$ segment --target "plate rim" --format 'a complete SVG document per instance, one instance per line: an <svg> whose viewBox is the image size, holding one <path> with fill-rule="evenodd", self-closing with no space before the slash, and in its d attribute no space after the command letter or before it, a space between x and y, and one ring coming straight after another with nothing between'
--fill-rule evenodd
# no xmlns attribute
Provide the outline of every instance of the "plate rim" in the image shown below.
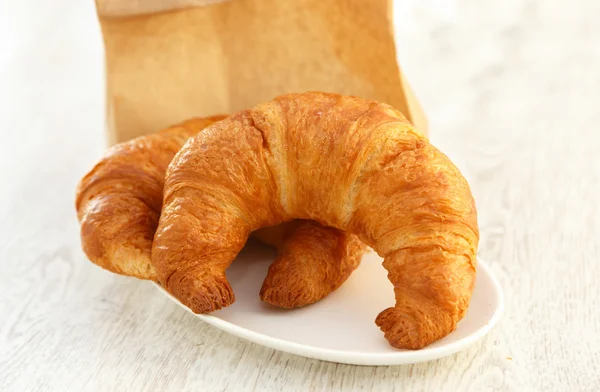
<svg viewBox="0 0 600 392"><path fill-rule="evenodd" d="M337 349L324 348L293 342L263 334L237 325L210 314L198 314L194 313L169 293L157 282L152 283L171 300L198 318L221 330L248 341L270 348L284 352L309 358L338 363L367 366L383 366L409 364L423 362L442 358L453 354L465 349L484 337L498 322L504 311L504 295L500 283L485 262L478 257L477 270L483 269L490 280L498 298L498 304L491 319L484 325L469 335L456 341L440 347L427 347L417 350L405 350L387 353L365 353L358 351L345 351Z"/></svg>

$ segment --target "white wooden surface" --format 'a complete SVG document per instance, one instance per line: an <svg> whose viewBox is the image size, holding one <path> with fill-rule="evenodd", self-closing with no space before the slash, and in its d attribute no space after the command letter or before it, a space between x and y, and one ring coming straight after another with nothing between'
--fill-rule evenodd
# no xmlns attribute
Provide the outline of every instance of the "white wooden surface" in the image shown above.
<svg viewBox="0 0 600 392"><path fill-rule="evenodd" d="M357 367L316 361L277 352L235 338L202 323L166 299L150 284L112 275L88 263L80 250L72 197L77 180L100 155L103 143L102 64L100 39L91 0L40 1L0 2L0 266L0 391L198 390L205 391L359 390L368 391L415 390L600 391L600 39L600 3L594 0L569 2L508 0L504 2L404 0L397 7L401 60L430 117L433 141L455 159L470 178L480 211L481 257L490 261L505 290L507 305L503 319L487 338L469 350L439 361L403 367Z"/></svg>

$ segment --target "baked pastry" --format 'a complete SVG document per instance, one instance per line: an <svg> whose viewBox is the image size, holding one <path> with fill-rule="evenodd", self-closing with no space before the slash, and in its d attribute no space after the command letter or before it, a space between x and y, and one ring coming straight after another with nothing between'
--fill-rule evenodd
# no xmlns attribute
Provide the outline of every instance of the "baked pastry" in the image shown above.
<svg viewBox="0 0 600 392"><path fill-rule="evenodd" d="M101 267L116 273L144 279L156 280L156 274L150 262L150 254L153 240L161 210L164 180L166 170L173 157L188 139L209 125L227 116L216 116L211 118L194 119L154 134L138 138L112 146L101 160L81 179L76 192L76 208L81 226L81 234L82 248L90 260Z"/></svg>
<svg viewBox="0 0 600 392"><path fill-rule="evenodd" d="M475 281L478 232L475 204L468 184L457 168L396 110L387 105L355 97L315 92L284 95L216 123L191 139L177 154L169 166L165 183L163 208L153 245L152 262L160 282L174 296L196 313L212 312L234 302L234 295L224 272L254 230L297 219L308 219L355 234L382 257L395 291L396 305L380 313L376 320L392 347L415 349L422 348L452 332L467 309ZM288 283L291 291L303 291L302 283L290 276ZM319 266L306 267L319 270Z"/></svg>
<svg viewBox="0 0 600 392"><path fill-rule="evenodd" d="M295 220L277 226L260 229L252 234L264 243L275 246L279 251L276 260L271 264L259 294L262 301L282 308L293 308L311 304L321 299L341 286L358 266L366 247L356 236L334 228L324 226L315 221L307 220Z"/></svg>
<svg viewBox="0 0 600 392"><path fill-rule="evenodd" d="M113 272L143 279L157 280L156 274L150 260L152 244L161 210L165 172L170 161L188 139L216 121L222 120L226 116L215 116L210 118L193 119L154 134L142 137L113 146L104 157L81 181L77 189L76 206L81 226L81 236L83 249L89 259L98 265ZM261 297L267 302L280 307L297 307L315 302L340 286L357 266L365 248L356 236L309 221L297 221L271 228L266 228L257 235L263 242L276 246L279 250L279 255L269 271ZM283 275L296 278L304 283L305 290L290 292ZM319 275L303 269L305 265L321 265L328 275Z"/></svg>

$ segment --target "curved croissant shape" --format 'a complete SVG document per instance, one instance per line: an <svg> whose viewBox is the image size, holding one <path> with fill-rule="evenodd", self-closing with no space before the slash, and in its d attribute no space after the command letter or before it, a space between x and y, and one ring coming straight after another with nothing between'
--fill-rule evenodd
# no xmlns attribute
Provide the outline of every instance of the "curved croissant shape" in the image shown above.
<svg viewBox="0 0 600 392"><path fill-rule="evenodd" d="M179 152L168 169L164 195L164 205L154 243L152 261L162 285L196 313L210 312L231 304L235 298L224 273L253 230L296 219L309 219L355 234L384 258L383 264L394 287L396 304L380 313L376 320L391 345L400 348L420 349L452 332L467 309L475 279L478 232L475 206L468 184L457 168L398 112L390 106L359 98L314 92L285 95L217 123L189 141Z"/></svg>
<svg viewBox="0 0 600 392"><path fill-rule="evenodd" d="M81 237L83 250L91 261L100 266L115 273L146 279L156 280L156 275L150 261L151 248L161 211L164 180L167 167L177 152L189 138L216 121L221 120L227 116L217 116L201 119L194 119L154 134L134 139L111 147L100 162L95 165L92 170L81 179L76 192L76 208L81 225Z"/></svg>
<svg viewBox="0 0 600 392"><path fill-rule="evenodd" d="M165 171L176 153L188 139L216 121L222 120L226 116L215 116L210 118L192 119L152 135L141 137L112 147L103 158L81 181L77 191L76 206L81 224L81 235L83 248L89 259L100 266L113 272L145 279L156 280L156 274L150 260L152 244L161 211ZM277 306L289 308L303 306L318 301L341 285L358 265L365 248L356 236L310 221L296 221L259 231L256 236L262 241L279 249L278 256L267 276L261 296L264 301ZM290 291L290 287L299 287L303 289ZM296 281L295 285L289 286L289 281Z"/></svg>

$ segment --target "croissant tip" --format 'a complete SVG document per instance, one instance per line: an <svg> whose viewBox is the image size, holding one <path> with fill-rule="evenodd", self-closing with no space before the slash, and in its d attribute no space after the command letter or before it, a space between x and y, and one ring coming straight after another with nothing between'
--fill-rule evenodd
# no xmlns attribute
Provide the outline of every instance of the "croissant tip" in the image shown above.
<svg viewBox="0 0 600 392"><path fill-rule="evenodd" d="M414 350L421 349L432 342L426 341L418 331L418 326L403 312L399 308L391 307L379 313L375 321L376 325L381 329L390 345L396 348Z"/></svg>
<svg viewBox="0 0 600 392"><path fill-rule="evenodd" d="M228 281L224 274L207 275L203 276L203 279L197 280L190 279L189 275L175 273L162 285L186 306L196 314L204 314L213 312L229 306L235 302L235 295ZM171 282L177 282L176 286L177 290L173 291L170 289L175 285ZM183 276L181 280L177 281L179 276Z"/></svg>
<svg viewBox="0 0 600 392"><path fill-rule="evenodd" d="M276 286L274 287L262 288L259 294L261 301L273 306L286 309L290 309L302 307L316 302L319 299L313 299L301 293L294 292L281 286ZM285 290L279 290L283 288Z"/></svg>

